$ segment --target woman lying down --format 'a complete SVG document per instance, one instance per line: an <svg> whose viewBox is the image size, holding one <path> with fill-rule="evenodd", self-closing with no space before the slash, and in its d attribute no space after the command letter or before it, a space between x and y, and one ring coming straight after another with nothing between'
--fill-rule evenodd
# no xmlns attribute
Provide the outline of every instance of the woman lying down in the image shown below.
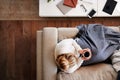
<svg viewBox="0 0 120 80"><path fill-rule="evenodd" d="M65 39L61 41L56 45L55 52L55 58L57 65L59 68L61 70L67 73L71 73L78 69L81 65L87 65L104 61L108 59L111 55L111 59L113 67L118 73L118 75L117 80L120 80L120 47L120 33L113 30L102 25L98 24L90 24L86 25L81 25L77 27L79 31L77 35L76 35L74 39Z"/></svg>
<svg viewBox="0 0 120 80"><path fill-rule="evenodd" d="M87 49L82 49L76 42L75 40L71 39L65 39L63 40L59 43L57 45L55 49L55 59L57 64L60 69L61 70L67 73L72 73L73 72L80 67L84 60L89 60L91 57L91 53L90 49L86 48Z"/></svg>

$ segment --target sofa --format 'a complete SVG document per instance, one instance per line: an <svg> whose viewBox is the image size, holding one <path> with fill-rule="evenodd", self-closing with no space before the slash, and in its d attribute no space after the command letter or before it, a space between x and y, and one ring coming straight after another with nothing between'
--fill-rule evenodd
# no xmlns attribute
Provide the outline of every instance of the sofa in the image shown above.
<svg viewBox="0 0 120 80"><path fill-rule="evenodd" d="M80 67L80 68L73 73L69 74L62 72L58 72L58 69L55 62L54 57L54 49L58 41L63 40L61 39L71 38L75 36L77 34L78 30L77 28L68 28L62 27L58 28L54 27L47 27L43 28L43 30L38 30L37 33L37 52L36 57L37 61L36 59L37 66L36 70L37 70L36 72L37 76L37 80L116 80L117 74L117 73L114 69L111 64L103 63L103 62L91 65L85 66ZM113 29L116 31L120 31L120 27L118 26L106 26Z"/></svg>

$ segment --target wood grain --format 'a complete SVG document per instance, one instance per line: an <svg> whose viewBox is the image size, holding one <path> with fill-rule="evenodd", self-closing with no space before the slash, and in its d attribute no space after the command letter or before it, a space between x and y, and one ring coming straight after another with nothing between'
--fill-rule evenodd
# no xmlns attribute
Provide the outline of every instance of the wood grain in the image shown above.
<svg viewBox="0 0 120 80"><path fill-rule="evenodd" d="M1 70L0 75L0 79L2 80L6 80L7 78L6 71L7 73L7 57L6 59L7 53L7 49L6 51L7 47L7 44L6 46L7 42L7 36L8 38L6 31L7 26L4 22L0 22L1 26L0 24L0 72ZM3 25L4 23L4 27Z"/></svg>

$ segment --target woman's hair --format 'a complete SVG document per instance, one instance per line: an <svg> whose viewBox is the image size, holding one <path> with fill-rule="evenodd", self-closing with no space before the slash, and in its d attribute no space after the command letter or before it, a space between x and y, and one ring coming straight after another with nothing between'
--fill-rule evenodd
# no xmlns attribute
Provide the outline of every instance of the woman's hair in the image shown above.
<svg viewBox="0 0 120 80"><path fill-rule="evenodd" d="M58 56L57 57L56 62L57 60L58 67L59 67L64 70L66 70L71 67L72 67L76 64L77 60L76 56L70 53L68 54L62 54Z"/></svg>

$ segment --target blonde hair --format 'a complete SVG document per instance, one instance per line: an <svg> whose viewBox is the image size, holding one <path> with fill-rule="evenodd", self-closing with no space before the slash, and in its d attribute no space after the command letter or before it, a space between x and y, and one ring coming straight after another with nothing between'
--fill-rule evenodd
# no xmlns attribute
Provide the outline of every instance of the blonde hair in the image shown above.
<svg viewBox="0 0 120 80"><path fill-rule="evenodd" d="M58 56L57 57L56 62L57 60L58 67L63 70L67 70L67 69L72 67L77 63L77 59L76 56L70 53L68 54L62 54Z"/></svg>

